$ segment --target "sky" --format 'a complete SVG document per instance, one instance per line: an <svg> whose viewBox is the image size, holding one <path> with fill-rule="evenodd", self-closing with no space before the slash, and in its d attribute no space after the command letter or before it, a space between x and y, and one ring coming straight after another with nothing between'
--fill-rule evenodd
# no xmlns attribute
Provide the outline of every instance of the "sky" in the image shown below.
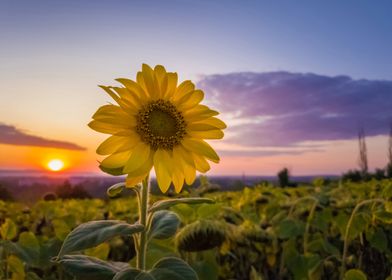
<svg viewBox="0 0 392 280"><path fill-rule="evenodd" d="M178 72L180 80L191 79L205 92L206 104L222 112L221 117L228 125L224 140L210 142L222 157L218 165L213 164L210 174L231 175L275 175L279 169L288 166L294 175L315 174L337 174L358 167L358 152L357 133L361 127L365 129L370 169L386 166L389 127L392 117L392 22L390 1L213 1L170 0L166 1L16 1L0 0L0 169L25 170L43 170L50 159L59 158L64 161L68 172L99 172L95 149L105 137L86 127L96 109L111 100L96 85L116 85L114 79L121 77L134 78L142 63L153 65L162 64L170 71Z"/></svg>

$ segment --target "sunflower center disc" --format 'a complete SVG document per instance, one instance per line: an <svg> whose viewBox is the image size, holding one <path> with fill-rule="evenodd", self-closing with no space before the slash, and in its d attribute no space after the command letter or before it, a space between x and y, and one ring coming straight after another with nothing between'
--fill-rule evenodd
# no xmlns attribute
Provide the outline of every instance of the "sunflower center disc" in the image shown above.
<svg viewBox="0 0 392 280"><path fill-rule="evenodd" d="M186 125L182 115L171 102L160 99L159 100L153 101L146 105L138 112L137 119L137 125L136 129L142 140L151 146L155 150L160 148L170 150L181 142L186 133L185 129Z"/></svg>

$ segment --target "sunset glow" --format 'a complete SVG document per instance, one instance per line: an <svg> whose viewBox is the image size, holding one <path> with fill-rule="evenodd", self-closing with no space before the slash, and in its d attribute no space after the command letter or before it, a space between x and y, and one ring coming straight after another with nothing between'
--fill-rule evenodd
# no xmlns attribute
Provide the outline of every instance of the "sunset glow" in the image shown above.
<svg viewBox="0 0 392 280"><path fill-rule="evenodd" d="M49 170L56 172L62 170L64 167L64 162L62 160L56 159L54 159L50 161L47 166Z"/></svg>

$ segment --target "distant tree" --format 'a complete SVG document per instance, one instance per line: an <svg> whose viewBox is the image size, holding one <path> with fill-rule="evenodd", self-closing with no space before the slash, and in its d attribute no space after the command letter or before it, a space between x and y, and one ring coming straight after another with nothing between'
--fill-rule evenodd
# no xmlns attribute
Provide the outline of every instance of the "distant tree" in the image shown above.
<svg viewBox="0 0 392 280"><path fill-rule="evenodd" d="M72 191L72 187L69 181L67 179L64 183L56 188L55 193L56 193L58 198L65 199L67 199L71 197Z"/></svg>
<svg viewBox="0 0 392 280"><path fill-rule="evenodd" d="M359 147L359 164L360 170L363 176L365 177L368 173L368 167L367 150L365 138L365 133L363 128L362 127L359 131L358 135Z"/></svg>
<svg viewBox="0 0 392 280"><path fill-rule="evenodd" d="M363 177L360 171L358 170L349 170L348 172L343 174L342 176L342 180L345 181L358 182L362 181Z"/></svg>
<svg viewBox="0 0 392 280"><path fill-rule="evenodd" d="M386 175L388 178L392 178L392 123L391 121L390 126L389 140L388 151L388 164L386 168Z"/></svg>
<svg viewBox="0 0 392 280"><path fill-rule="evenodd" d="M14 199L12 195L7 188L1 185L0 186L0 200L9 201L13 201Z"/></svg>
<svg viewBox="0 0 392 280"><path fill-rule="evenodd" d="M290 185L289 179L290 175L289 170L286 168L284 168L278 172L277 177L278 175L279 185L281 187L285 187Z"/></svg>
<svg viewBox="0 0 392 280"><path fill-rule="evenodd" d="M48 201L52 201L57 199L57 195L55 193L51 192L48 192L44 194L42 198L43 200Z"/></svg>
<svg viewBox="0 0 392 280"><path fill-rule="evenodd" d="M389 138L388 153L388 160L389 164L392 164L392 123L391 121L390 126Z"/></svg>
<svg viewBox="0 0 392 280"><path fill-rule="evenodd" d="M69 181L65 181L64 184L57 187L55 192L58 198L65 199L71 199L73 198L78 199L82 199L91 198L91 196L85 189L82 185L80 185L72 186Z"/></svg>
<svg viewBox="0 0 392 280"><path fill-rule="evenodd" d="M376 168L374 174L373 173L373 178L377 179L378 180L386 179L385 178L385 171L384 169Z"/></svg>
<svg viewBox="0 0 392 280"><path fill-rule="evenodd" d="M71 196L72 198L81 199L86 199L91 198L91 196L85 189L82 185L77 185L73 188Z"/></svg>

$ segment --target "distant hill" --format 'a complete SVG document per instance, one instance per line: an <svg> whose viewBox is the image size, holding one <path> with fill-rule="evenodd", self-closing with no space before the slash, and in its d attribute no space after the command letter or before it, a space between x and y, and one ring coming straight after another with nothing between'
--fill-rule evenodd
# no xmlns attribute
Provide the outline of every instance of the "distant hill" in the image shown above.
<svg viewBox="0 0 392 280"><path fill-rule="evenodd" d="M55 192L56 188L62 185L66 182L73 186L82 186L92 197L103 198L107 198L106 192L107 188L116 183L123 181L125 177L101 176L68 176L61 174L61 176L45 176L36 171L25 172L5 171L0 171L0 185L8 189L16 201L33 202L43 197L43 195L49 192ZM274 183L278 182L276 176L208 176L209 183L220 185L222 190L239 190L246 186L251 186L264 181ZM316 177L321 176L294 176L290 179L295 182L309 183ZM156 183L153 178L152 185L152 191L157 191ZM338 176L325 175L322 177L334 179ZM197 180L192 187L198 186L200 184Z"/></svg>

